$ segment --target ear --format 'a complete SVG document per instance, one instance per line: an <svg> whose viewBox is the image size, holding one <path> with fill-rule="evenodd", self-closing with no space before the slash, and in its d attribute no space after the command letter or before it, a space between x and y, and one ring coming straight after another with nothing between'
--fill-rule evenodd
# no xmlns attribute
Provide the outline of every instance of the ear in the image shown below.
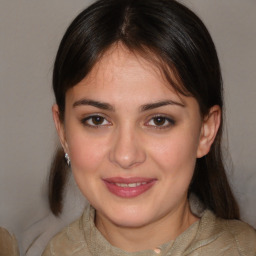
<svg viewBox="0 0 256 256"><path fill-rule="evenodd" d="M212 107L211 107L209 112L205 117L202 124L200 138L198 147L197 152L197 158L200 158L208 154L217 134L221 121L221 111L220 106L216 105Z"/></svg>
<svg viewBox="0 0 256 256"><path fill-rule="evenodd" d="M66 141L65 131L64 124L60 119L60 113L59 108L57 104L54 104L52 108L52 112L53 118L58 135L62 146L65 152L68 152L68 145Z"/></svg>

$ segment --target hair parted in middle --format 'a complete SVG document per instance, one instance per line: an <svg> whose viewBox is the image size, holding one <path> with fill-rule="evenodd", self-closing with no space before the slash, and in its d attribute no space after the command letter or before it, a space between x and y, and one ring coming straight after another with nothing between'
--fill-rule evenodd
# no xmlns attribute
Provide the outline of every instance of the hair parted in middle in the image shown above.
<svg viewBox="0 0 256 256"><path fill-rule="evenodd" d="M79 14L68 28L60 44L54 65L53 78L53 86L56 102L59 108L61 121L65 123L65 95L68 89L73 87L86 77L108 49L116 44L121 44L133 53L139 55L149 61L159 69L172 87L180 94L194 97L198 102L202 118L206 115L212 106L217 105L223 110L223 95L222 80L219 62L215 47L210 35L204 24L191 10L174 0L98 0ZM210 209L218 216L227 219L239 219L239 209L228 183L222 159L221 145L222 129L222 124L210 151L207 155L197 160L194 175L188 193L193 193ZM49 180L49 199L52 212L57 215L62 211L62 195L66 179L67 172L62 162L65 161L63 150L59 150L54 158ZM176 78L171 77L171 72Z"/></svg>

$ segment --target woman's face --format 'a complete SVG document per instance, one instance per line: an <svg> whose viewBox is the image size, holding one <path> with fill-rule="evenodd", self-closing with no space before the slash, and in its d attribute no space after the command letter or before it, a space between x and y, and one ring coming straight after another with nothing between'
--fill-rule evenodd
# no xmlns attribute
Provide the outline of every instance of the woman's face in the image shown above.
<svg viewBox="0 0 256 256"><path fill-rule="evenodd" d="M187 192L193 173L197 156L201 157L203 153L201 147L202 141L201 137L203 122L200 115L198 103L194 98L178 95L163 78L155 67L142 58L131 53L122 46L110 49L95 66L89 75L78 84L69 90L66 95L65 120L64 124L59 123L55 115L56 122L64 149L70 156L73 174L80 189L84 195L97 210L97 215L119 226L139 227L149 224L180 211L187 203ZM56 105L53 110L58 113Z"/></svg>

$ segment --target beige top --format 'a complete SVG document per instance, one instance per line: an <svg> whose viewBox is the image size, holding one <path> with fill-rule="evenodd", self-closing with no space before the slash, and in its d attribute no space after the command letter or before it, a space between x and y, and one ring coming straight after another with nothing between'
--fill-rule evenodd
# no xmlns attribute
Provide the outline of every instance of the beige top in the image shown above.
<svg viewBox="0 0 256 256"><path fill-rule="evenodd" d="M202 218L193 224L184 232L173 241L159 246L158 250L148 250L129 253L113 246L103 237L94 224L95 210L89 205L80 219L71 224L53 238L48 245L43 254L43 256L101 256L154 256L158 255L173 256L249 256L256 256L256 233L254 229L247 224L236 220L225 220L217 218L211 211L197 209L197 215ZM193 207L191 208L194 213Z"/></svg>
<svg viewBox="0 0 256 256"><path fill-rule="evenodd" d="M0 256L18 256L19 254L19 252L17 242L14 236L15 235L10 234L7 230L1 227L0 228Z"/></svg>

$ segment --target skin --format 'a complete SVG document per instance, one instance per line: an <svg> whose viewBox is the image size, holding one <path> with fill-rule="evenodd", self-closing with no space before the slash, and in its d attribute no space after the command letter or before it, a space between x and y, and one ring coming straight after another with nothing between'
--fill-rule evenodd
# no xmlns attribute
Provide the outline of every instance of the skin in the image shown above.
<svg viewBox="0 0 256 256"><path fill-rule="evenodd" d="M130 52L124 47L119 45L111 48L94 67L90 73L79 83L66 92L65 123L60 122L58 106L53 105L53 116L60 139L64 149L70 156L73 174L80 189L96 210L96 226L109 242L113 245L127 251L137 251L147 249L152 249L164 243L174 239L198 219L190 210L187 198L188 189L194 170L196 159L208 153L216 135L220 122L220 110L219 106L213 106L206 117L202 118L197 101L192 97L187 97L177 94L161 75L152 63L147 62L141 57ZM154 183L152 187L140 195L129 198L120 197L110 192L103 180L114 177L130 178L139 177L154 179ZM160 102L165 102L165 104L154 104Z"/></svg>

